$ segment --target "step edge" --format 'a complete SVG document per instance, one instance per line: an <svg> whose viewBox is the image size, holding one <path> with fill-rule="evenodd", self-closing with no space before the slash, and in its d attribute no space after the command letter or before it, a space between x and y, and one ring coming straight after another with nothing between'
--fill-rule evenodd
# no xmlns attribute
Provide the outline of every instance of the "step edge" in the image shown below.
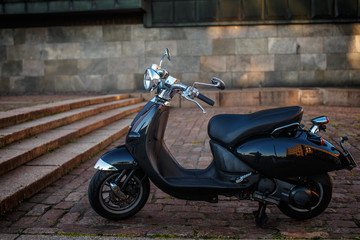
<svg viewBox="0 0 360 240"><path fill-rule="evenodd" d="M28 198L32 196L43 189L62 177L69 173L73 168L88 160L90 156L102 150L116 140L126 133L129 125L126 126L110 136L106 138L106 140L99 143L86 150L83 154L79 154L70 159L66 162L59 166L58 166L52 171L48 173L36 181L24 187L0 200L0 214L3 214L10 210L16 206L26 198ZM40 185L40 184L44 186L35 187L36 185Z"/></svg>
<svg viewBox="0 0 360 240"><path fill-rule="evenodd" d="M114 95L108 95L91 98L85 98L72 100L68 100L47 104L42 104L31 107L28 107L11 110L5 113L3 113L4 117L0 117L0 128L6 127L26 121L30 119L36 119L46 115L68 110L78 108L80 107L77 105L84 103L82 106L87 106L102 102L119 100L122 99L129 98L131 94L116 94Z"/></svg>
<svg viewBox="0 0 360 240"><path fill-rule="evenodd" d="M23 139L39 134L48 130L56 128L60 126L70 124L76 121L110 110L123 107L132 105L138 103L143 100L139 98L128 98L126 99L122 99L117 101L124 101L122 102L117 102L113 101L109 102L85 106L85 107L94 106L94 108L92 108L66 116L58 119L50 120L47 122L40 123L36 125L32 126L7 134L1 135L0 138L0 148L9 145L14 142ZM103 105L96 108L95 105ZM68 111L75 110L76 109L72 109Z"/></svg>
<svg viewBox="0 0 360 240"><path fill-rule="evenodd" d="M0 163L0 176L1 176L14 169L28 162L37 157L39 157L51 151L64 145L73 139L77 139L100 128L108 125L123 118L141 110L145 102L143 102L130 106L136 106L121 112L113 115L105 119L100 120L95 122L80 129L75 130L59 138L54 139L43 144L35 147L25 152L15 156L10 159L4 160L4 162Z"/></svg>

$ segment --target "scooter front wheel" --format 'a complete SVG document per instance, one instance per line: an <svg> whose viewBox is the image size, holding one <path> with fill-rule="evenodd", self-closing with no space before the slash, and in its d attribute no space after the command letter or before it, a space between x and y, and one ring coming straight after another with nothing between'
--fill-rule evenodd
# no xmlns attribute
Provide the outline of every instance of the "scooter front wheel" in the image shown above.
<svg viewBox="0 0 360 240"><path fill-rule="evenodd" d="M88 195L89 201L93 209L100 215L108 219L115 220L120 220L128 218L132 216L142 209L148 198L150 190L149 178L139 171L136 171L133 175L130 170L123 170L122 172L102 171L96 172L92 178L88 190Z"/></svg>
<svg viewBox="0 0 360 240"><path fill-rule="evenodd" d="M304 220L316 217L324 211L327 207L331 200L332 194L332 182L330 177L328 174L320 175L321 181L313 179L308 179L299 184L296 188L298 187L307 189L310 195L310 199L309 203L304 206L299 206L294 203L289 203L281 202L278 206L281 212L290 217L299 220Z"/></svg>

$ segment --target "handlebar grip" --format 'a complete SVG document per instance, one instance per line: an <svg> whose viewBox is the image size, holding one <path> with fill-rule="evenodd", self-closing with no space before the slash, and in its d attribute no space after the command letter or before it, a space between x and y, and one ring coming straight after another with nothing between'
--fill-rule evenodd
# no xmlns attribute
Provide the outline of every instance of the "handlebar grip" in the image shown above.
<svg viewBox="0 0 360 240"><path fill-rule="evenodd" d="M199 93L197 97L198 98L208 104L212 106L213 106L215 102L211 99L200 93Z"/></svg>

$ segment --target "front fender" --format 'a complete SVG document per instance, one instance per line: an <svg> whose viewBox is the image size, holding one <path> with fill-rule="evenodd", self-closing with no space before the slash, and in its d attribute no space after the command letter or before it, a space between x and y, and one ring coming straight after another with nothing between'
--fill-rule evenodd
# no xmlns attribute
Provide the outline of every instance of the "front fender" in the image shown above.
<svg viewBox="0 0 360 240"><path fill-rule="evenodd" d="M94 167L95 168L99 170L106 171L117 171L123 169L133 169L137 168L138 165L127 149L125 145L121 145L121 146L115 148L104 154L97 162Z"/></svg>

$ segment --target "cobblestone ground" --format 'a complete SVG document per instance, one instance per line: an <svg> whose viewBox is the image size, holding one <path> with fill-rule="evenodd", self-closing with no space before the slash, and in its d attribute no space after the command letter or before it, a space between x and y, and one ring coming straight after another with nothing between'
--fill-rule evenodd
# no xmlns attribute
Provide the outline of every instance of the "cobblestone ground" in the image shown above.
<svg viewBox="0 0 360 240"><path fill-rule="evenodd" d="M87 197L87 189L91 177L95 172L93 166L102 152L98 155L84 163L56 182L39 193L22 203L11 212L0 218L0 236L10 238L29 236L33 234L58 236L103 235L112 235L125 237L180 238L250 238L346 238L360 239L360 168L355 168L353 174L346 170L330 173L334 181L333 198L327 210L322 214L314 219L303 221L298 221L288 218L274 206L268 207L269 226L277 228L279 232L272 229L264 229L256 227L254 222L253 213L257 208L257 203L250 201L240 201L224 197L216 204L204 202L196 202L174 199L152 185L151 192L148 202L140 212L129 219L121 221L110 221L99 216L91 209ZM186 168L206 168L212 159L208 143L207 124L211 116L220 113L250 113L264 108L256 107L237 107L235 108L207 108L208 113L203 115L199 109L172 109L166 135L166 143L179 162ZM305 111L303 121L309 128L309 120L315 116L326 115L330 118L327 132L321 134L333 143L337 142L339 137L346 135L350 138L348 146L359 166L360 164L360 108L351 108L318 106L316 107L304 107ZM124 143L123 137L103 151Z"/></svg>

